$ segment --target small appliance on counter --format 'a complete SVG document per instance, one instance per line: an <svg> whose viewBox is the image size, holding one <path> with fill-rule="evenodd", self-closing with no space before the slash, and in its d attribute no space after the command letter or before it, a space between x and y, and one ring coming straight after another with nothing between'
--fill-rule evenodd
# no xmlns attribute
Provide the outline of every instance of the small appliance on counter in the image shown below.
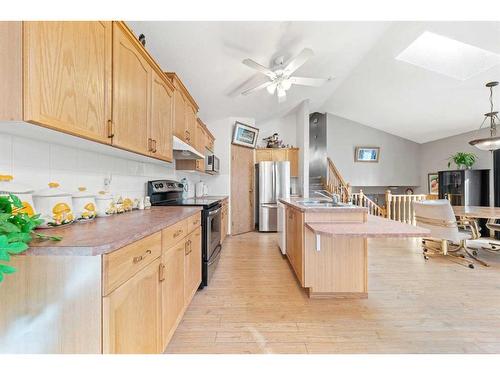
<svg viewBox="0 0 500 375"><path fill-rule="evenodd" d="M183 177L180 182L182 185L182 199L187 199L189 195L189 184L187 178Z"/></svg>
<svg viewBox="0 0 500 375"><path fill-rule="evenodd" d="M147 186L148 194L150 197L152 206L200 206L203 208L202 213L202 280L201 287L207 286L216 269L222 252L221 237L221 228L222 208L221 201L217 199L201 198L183 198L184 185L180 182L169 180L155 180L148 182Z"/></svg>
<svg viewBox="0 0 500 375"><path fill-rule="evenodd" d="M75 219L73 211L72 198L71 194L61 189L59 183L55 182L51 182L47 185L50 187L38 191L33 194L33 198L36 210L41 216L39 217L45 221L40 227L49 228L72 223Z"/></svg>
<svg viewBox="0 0 500 375"><path fill-rule="evenodd" d="M91 220L95 218L97 214L95 195L87 191L86 187L79 187L77 192L72 195L72 199L75 216L77 221L84 221Z"/></svg>
<svg viewBox="0 0 500 375"><path fill-rule="evenodd" d="M196 198L200 198L204 196L205 188L205 184L204 182L200 180L195 186L195 196Z"/></svg>
<svg viewBox="0 0 500 375"><path fill-rule="evenodd" d="M32 215L36 214L35 206L33 200L33 195L34 189L13 182L13 176L9 175L0 175L0 196L7 196L10 194L16 195L21 201L24 207L20 209L19 208L17 212L25 213L31 216Z"/></svg>

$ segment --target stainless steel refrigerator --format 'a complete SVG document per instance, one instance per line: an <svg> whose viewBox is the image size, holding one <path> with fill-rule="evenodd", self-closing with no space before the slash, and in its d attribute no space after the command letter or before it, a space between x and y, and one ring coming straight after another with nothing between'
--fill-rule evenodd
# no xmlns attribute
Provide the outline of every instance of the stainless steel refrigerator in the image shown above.
<svg viewBox="0 0 500 375"><path fill-rule="evenodd" d="M264 232L275 232L278 228L278 198L290 198L290 161L284 161L276 162L268 161L264 161L256 164L256 195L257 199L256 210L256 218L259 231Z"/></svg>

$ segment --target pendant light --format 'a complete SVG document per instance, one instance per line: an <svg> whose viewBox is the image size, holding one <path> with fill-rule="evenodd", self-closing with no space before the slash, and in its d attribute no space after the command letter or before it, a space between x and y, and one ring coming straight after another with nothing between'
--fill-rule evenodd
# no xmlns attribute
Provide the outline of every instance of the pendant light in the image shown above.
<svg viewBox="0 0 500 375"><path fill-rule="evenodd" d="M485 117L480 127L480 130L488 119L490 123L490 137L486 138L476 139L469 142L469 144L476 147L481 150L492 151L500 149L500 136L496 136L497 121L500 121L498 115L498 111L493 111L493 87L497 86L500 82L492 81L494 82L489 82L485 85L490 89L490 112L484 114Z"/></svg>

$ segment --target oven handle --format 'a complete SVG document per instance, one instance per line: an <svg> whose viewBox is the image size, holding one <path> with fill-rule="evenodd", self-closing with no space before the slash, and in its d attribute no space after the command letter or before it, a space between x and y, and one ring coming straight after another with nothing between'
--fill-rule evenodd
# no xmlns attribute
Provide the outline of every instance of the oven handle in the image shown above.
<svg viewBox="0 0 500 375"><path fill-rule="evenodd" d="M211 217L217 215L222 209L222 207L218 208L217 210L211 211L209 212L208 216Z"/></svg>

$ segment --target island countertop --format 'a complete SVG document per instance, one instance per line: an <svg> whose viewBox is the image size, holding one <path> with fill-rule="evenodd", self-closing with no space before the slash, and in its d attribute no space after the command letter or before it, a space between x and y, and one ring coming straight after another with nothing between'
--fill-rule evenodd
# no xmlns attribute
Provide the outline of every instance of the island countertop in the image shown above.
<svg viewBox="0 0 500 375"><path fill-rule="evenodd" d="M316 234L337 237L370 237L374 238L397 237L422 237L430 233L429 229L422 228L392 220L371 215L368 215L367 222L363 223L305 223L306 227L310 229Z"/></svg>
<svg viewBox="0 0 500 375"><path fill-rule="evenodd" d="M62 236L62 241L44 241L34 240L30 243L30 247L23 255L31 256L37 255L72 256L96 256L109 253L148 236L191 216L201 211L202 207L196 206L168 206L164 207L152 207L148 210L139 210L97 219L86 223L76 223L63 227L37 230L37 233L53 236Z"/></svg>
<svg viewBox="0 0 500 375"><path fill-rule="evenodd" d="M343 212L347 212L368 213L368 208L354 205L344 205L331 207L325 206L307 206L301 203L301 201L308 200L315 200L310 198L296 197L285 199L282 198L278 201L302 212L323 212L328 211Z"/></svg>

